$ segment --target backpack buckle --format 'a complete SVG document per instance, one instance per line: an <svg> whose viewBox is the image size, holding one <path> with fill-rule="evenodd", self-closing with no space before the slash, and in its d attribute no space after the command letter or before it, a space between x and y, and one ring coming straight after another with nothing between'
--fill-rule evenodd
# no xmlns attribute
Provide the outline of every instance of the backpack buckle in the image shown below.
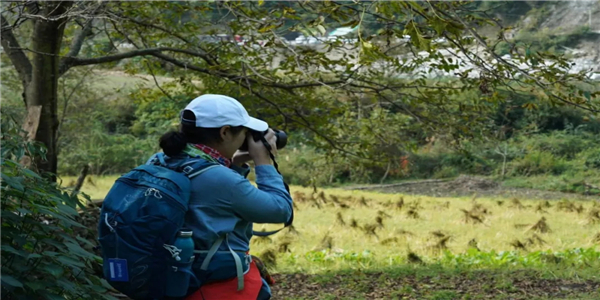
<svg viewBox="0 0 600 300"><path fill-rule="evenodd" d="M183 168L182 171L182 172L186 174L190 174L194 169L194 168L190 166L187 166Z"/></svg>

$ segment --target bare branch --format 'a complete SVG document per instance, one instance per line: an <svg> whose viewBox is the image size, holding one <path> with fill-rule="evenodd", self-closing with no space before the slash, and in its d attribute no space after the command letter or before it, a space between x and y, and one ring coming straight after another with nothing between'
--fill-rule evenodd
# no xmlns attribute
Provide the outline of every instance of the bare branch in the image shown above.
<svg viewBox="0 0 600 300"><path fill-rule="evenodd" d="M146 65L152 77L157 88L170 100L174 102L176 102L175 101L171 95L166 91L162 88L158 81L154 72L149 62L147 61L146 60Z"/></svg>
<svg viewBox="0 0 600 300"><path fill-rule="evenodd" d="M68 96L64 93L63 95L64 101L61 119L56 130L56 136L55 138L58 143L59 137L60 139L61 128L65 121L67 115L68 105L71 99L74 94L84 82L85 81L87 76L92 72L95 67L96 66L89 68L79 79L75 86L71 88L71 90ZM65 92L64 87L65 88L66 84L67 83L63 82L63 92Z"/></svg>
<svg viewBox="0 0 600 300"><path fill-rule="evenodd" d="M193 42L179 34L163 27L159 26L155 24L151 24L139 21L132 18L113 13L114 16L118 18L124 19L138 25L142 26L156 29L166 33L175 37L179 39L185 43L189 45L193 45L194 47L198 47L197 42L195 45ZM210 57L207 54L205 59L210 59L210 61L207 60L208 63L213 65L217 63L216 58ZM204 49L200 49L205 52Z"/></svg>

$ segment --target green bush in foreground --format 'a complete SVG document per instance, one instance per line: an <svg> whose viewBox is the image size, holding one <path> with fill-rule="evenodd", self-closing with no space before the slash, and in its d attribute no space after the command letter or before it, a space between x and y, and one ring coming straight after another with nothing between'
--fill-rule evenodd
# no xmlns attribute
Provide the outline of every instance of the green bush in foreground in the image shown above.
<svg viewBox="0 0 600 300"><path fill-rule="evenodd" d="M25 155L34 156L42 154L39 147L22 140L18 127L13 123L3 122L1 142L2 180L1 184L2 226L1 267L2 299L115 299L106 295L108 285L105 281L94 275L94 265L98 266L101 259L83 247L94 247L90 241L80 237L76 232L86 228L76 220L78 216L77 201L64 190L59 189L34 172L25 168L17 162Z"/></svg>

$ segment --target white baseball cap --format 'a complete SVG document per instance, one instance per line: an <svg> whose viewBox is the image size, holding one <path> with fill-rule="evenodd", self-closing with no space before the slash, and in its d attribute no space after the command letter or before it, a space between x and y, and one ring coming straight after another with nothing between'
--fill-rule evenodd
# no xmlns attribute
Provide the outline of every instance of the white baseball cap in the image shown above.
<svg viewBox="0 0 600 300"><path fill-rule="evenodd" d="M209 128L219 128L228 125L233 127L242 126L257 131L266 131L268 128L268 124L261 120L249 116L248 112L238 100L224 95L212 94L206 94L193 99L181 112L180 116L182 123L195 124L196 127ZM187 119L183 117L183 112L187 110L193 112L195 116L195 120Z"/></svg>

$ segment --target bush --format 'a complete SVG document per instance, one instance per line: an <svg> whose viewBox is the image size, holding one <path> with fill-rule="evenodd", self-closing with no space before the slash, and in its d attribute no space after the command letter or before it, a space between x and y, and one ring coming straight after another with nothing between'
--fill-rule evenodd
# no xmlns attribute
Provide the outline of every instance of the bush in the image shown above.
<svg viewBox="0 0 600 300"><path fill-rule="evenodd" d="M90 174L117 174L126 172L134 167L143 163L154 153L160 150L158 146L158 138L150 138L141 139L129 134L111 134L105 133L100 130L93 130L77 137L72 144L66 146L60 151L58 169L60 175L78 175L84 165L90 165Z"/></svg>
<svg viewBox="0 0 600 300"><path fill-rule="evenodd" d="M509 165L510 174L518 176L526 176L542 174L548 174L559 175L568 169L568 164L564 159L557 157L551 153L539 151L533 151L526 154L524 157L513 160Z"/></svg>
<svg viewBox="0 0 600 300"><path fill-rule="evenodd" d="M597 148L593 148L579 154L584 160L584 164L587 168L594 169L598 169L600 172L600 150Z"/></svg>
<svg viewBox="0 0 600 300"><path fill-rule="evenodd" d="M558 157L564 157L568 159L573 159L581 152L590 149L596 148L600 146L600 141L591 134L585 133L583 132L579 134L566 131L556 131L549 134L537 135L517 140L524 148L550 153Z"/></svg>
<svg viewBox="0 0 600 300"><path fill-rule="evenodd" d="M78 215L76 197L71 197L65 190L57 188L55 184L49 182L34 172L23 167L18 161L25 155L33 157L44 154L39 146L21 140L19 127L14 123L3 121L1 143L2 176L1 191L2 217L2 246L1 250L2 272L2 299L115 299L105 294L109 285L102 279L95 275L95 268L99 267L101 258L85 249L93 246L92 241L84 238L77 233L85 234L86 227L77 221Z"/></svg>
<svg viewBox="0 0 600 300"><path fill-rule="evenodd" d="M409 157L410 164L409 169L409 173L411 177L421 177L425 178L433 176L436 172L442 168L441 156L444 155L429 153L425 153L423 154L414 154Z"/></svg>
<svg viewBox="0 0 600 300"><path fill-rule="evenodd" d="M435 173L432 177L436 179L441 179L455 177L459 175L460 173L459 169L455 167L447 166L443 166L441 169L436 172Z"/></svg>
<svg viewBox="0 0 600 300"><path fill-rule="evenodd" d="M306 186L314 185L319 186L329 185L341 180L341 172L340 168L337 164L328 162L324 154L317 152L314 148L304 145L295 146L289 144L286 148L279 150L277 160L279 165L279 169L285 180L288 184ZM254 181L254 173L248 178Z"/></svg>

